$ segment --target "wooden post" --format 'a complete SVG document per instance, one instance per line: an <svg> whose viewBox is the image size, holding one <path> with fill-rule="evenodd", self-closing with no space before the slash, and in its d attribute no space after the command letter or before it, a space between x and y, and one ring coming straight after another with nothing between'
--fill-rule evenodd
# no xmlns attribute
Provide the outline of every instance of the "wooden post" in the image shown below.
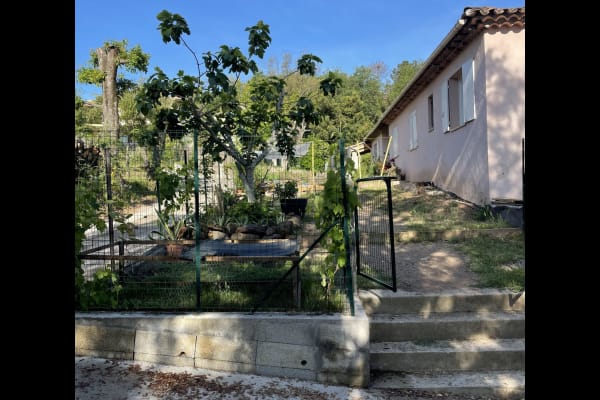
<svg viewBox="0 0 600 400"><path fill-rule="evenodd" d="M380 173L380 176L383 176L383 174L385 167L386 162L390 147L393 137L392 135L389 139L384 158Z"/></svg>

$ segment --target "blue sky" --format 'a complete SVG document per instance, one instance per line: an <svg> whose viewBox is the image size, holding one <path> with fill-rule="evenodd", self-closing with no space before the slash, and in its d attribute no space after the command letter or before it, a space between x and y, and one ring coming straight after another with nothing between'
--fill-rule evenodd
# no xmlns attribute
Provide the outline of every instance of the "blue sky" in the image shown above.
<svg viewBox="0 0 600 400"><path fill-rule="evenodd" d="M305 52L315 54L323 60L319 72L338 69L351 75L358 66L367 66L375 62L384 62L390 71L404 60L426 60L459 19L465 6L522 7L525 0L458 1L454 0L236 0L217 1L190 0L75 0L75 70L88 63L90 51L109 40L127 40L130 47L138 44L151 56L148 74L135 76L148 77L157 65L171 77L181 69L193 76L195 68L193 57L183 46L162 43L156 16L163 9L182 15L188 23L192 34L184 38L197 54L218 50L220 45L239 46L245 54L247 50L247 33L244 29L261 19L270 26L272 42L259 66L266 71L269 57L281 61L283 55L289 53L294 61ZM101 94L100 87L76 84L76 93L86 100Z"/></svg>

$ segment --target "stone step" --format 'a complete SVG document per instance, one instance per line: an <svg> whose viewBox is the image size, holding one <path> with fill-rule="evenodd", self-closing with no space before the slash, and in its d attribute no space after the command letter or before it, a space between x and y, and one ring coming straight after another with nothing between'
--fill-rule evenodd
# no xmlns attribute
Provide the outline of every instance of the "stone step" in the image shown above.
<svg viewBox="0 0 600 400"><path fill-rule="evenodd" d="M370 350L370 366L372 371L404 371L417 372L454 371L501 370L519 370L525 368L525 339L492 339L461 340L413 341L371 343Z"/></svg>
<svg viewBox="0 0 600 400"><path fill-rule="evenodd" d="M397 389L400 395L402 390L412 391L422 391L438 393L453 393L474 396L491 396L508 400L520 400L525 398L525 373L521 370L516 371L507 370L503 371L450 372L428 373L395 373L391 372L383 373L372 373L370 387L382 389Z"/></svg>
<svg viewBox="0 0 600 400"><path fill-rule="evenodd" d="M385 289L379 289L359 290L359 297L367 315L379 314L410 313L472 312L483 311L516 311L525 312L525 292L513 292L502 289L477 289L467 288L456 290L450 290L439 293L423 293L400 291L395 292Z"/></svg>
<svg viewBox="0 0 600 400"><path fill-rule="evenodd" d="M452 313L390 314L376 314L370 317L370 342L429 340L462 339L491 338L523 338L525 334L525 315L520 312L458 312Z"/></svg>

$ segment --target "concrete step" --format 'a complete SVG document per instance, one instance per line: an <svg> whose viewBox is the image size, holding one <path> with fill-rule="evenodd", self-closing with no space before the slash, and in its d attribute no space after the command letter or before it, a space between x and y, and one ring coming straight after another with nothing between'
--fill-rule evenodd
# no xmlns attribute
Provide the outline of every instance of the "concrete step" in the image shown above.
<svg viewBox="0 0 600 400"><path fill-rule="evenodd" d="M450 290L438 293L422 293L401 291L393 292L386 289L379 289L359 290L359 297L367 314L370 315L382 313L386 314L403 313L423 313L497 311L516 311L525 312L525 292L513 292L501 289L477 289L467 288L458 290Z"/></svg>
<svg viewBox="0 0 600 400"><path fill-rule="evenodd" d="M465 340L410 341L370 343L370 366L372 371L411 371L411 372L497 370L519 370L525 368L525 339L489 339Z"/></svg>
<svg viewBox="0 0 600 400"><path fill-rule="evenodd" d="M372 373L370 387L382 389L393 389L423 391L438 393L454 393L472 396L490 396L510 400L520 400L525 398L525 371L513 371L507 370L505 371L450 372L430 373Z"/></svg>
<svg viewBox="0 0 600 400"><path fill-rule="evenodd" d="M523 338L525 334L525 315L520 312L458 312L452 313L392 314L375 314L370 317L370 343L379 342L426 340L465 339L488 338Z"/></svg>

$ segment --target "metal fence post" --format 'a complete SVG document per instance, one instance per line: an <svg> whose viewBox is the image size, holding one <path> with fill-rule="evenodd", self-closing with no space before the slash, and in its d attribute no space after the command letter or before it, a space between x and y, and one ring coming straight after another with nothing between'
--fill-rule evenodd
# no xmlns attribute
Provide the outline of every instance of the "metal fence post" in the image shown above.
<svg viewBox="0 0 600 400"><path fill-rule="evenodd" d="M200 229L199 206L199 187L198 164L198 133L196 129L193 130L193 143L194 149L193 153L194 159L194 196L195 208L194 212L195 230L195 254L194 258L196 269L196 308L199 312L201 309L201 280L200 276L201 272L200 263Z"/></svg>
<svg viewBox="0 0 600 400"><path fill-rule="evenodd" d="M340 163L341 185L344 207L343 230L345 253L345 259L346 281L348 296L347 294L350 305L351 315L355 316L352 272L350 260L350 251L349 229L348 225L349 221L349 213L348 200L346 192L347 188L346 185L345 168L344 145L344 138L342 137L339 142L340 154Z"/></svg>
<svg viewBox="0 0 600 400"><path fill-rule="evenodd" d="M107 200L108 227L109 241L110 246L109 249L109 253L111 257L114 256L114 227L112 207L112 203L113 195L112 197L111 162L111 153L110 148L108 145L105 149L105 174L106 178ZM110 263L111 267L111 271L114 271L115 264L114 259L111 258Z"/></svg>

